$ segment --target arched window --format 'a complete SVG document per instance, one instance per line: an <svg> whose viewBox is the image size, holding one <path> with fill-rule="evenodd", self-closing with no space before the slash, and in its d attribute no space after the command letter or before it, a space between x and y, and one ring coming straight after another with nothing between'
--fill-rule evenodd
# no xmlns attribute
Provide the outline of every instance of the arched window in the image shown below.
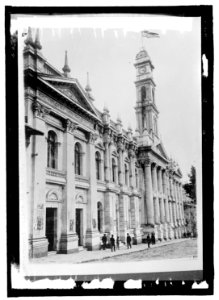
<svg viewBox="0 0 219 300"><path fill-rule="evenodd" d="M99 152L96 152L95 155L96 169L96 179L99 180L101 179L100 176L101 169L100 171L101 165L101 157Z"/></svg>
<svg viewBox="0 0 219 300"><path fill-rule="evenodd" d="M125 164L125 185L128 185L128 182L129 172L127 164Z"/></svg>
<svg viewBox="0 0 219 300"><path fill-rule="evenodd" d="M136 184L136 188L138 188L138 171L136 167L135 170L135 176Z"/></svg>
<svg viewBox="0 0 219 300"><path fill-rule="evenodd" d="M112 158L112 181L115 182L116 182L116 163L114 158Z"/></svg>
<svg viewBox="0 0 219 300"><path fill-rule="evenodd" d="M97 224L98 222L97 226L100 233L101 232L103 231L103 207L101 202L98 202L97 205L97 222L98 220Z"/></svg>
<svg viewBox="0 0 219 300"><path fill-rule="evenodd" d="M75 146L75 174L77 175L81 175L82 171L81 160L81 145L78 143L76 143Z"/></svg>
<svg viewBox="0 0 219 300"><path fill-rule="evenodd" d="M143 102L146 98L146 90L145 86L142 86L141 89L141 99Z"/></svg>
<svg viewBox="0 0 219 300"><path fill-rule="evenodd" d="M53 131L49 131L48 133L47 144L48 142L47 149L47 167L57 169L57 163L58 151L57 136L55 132Z"/></svg>

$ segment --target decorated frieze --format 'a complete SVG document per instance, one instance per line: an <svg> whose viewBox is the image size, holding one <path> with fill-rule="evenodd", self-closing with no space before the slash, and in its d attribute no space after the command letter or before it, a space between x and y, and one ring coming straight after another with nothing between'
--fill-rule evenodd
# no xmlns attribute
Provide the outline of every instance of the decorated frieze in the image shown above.
<svg viewBox="0 0 219 300"><path fill-rule="evenodd" d="M40 91L37 91L38 95L38 97L44 101L45 103L49 105L58 112L62 113L60 114L65 114L66 117L73 118L77 123L82 124L90 128L94 127L93 126L93 122L88 120L88 118L85 114L81 115L79 115L79 111L77 114L73 112L72 108L68 106L70 105L66 103L64 105L60 103L56 100L50 97L49 97Z"/></svg>

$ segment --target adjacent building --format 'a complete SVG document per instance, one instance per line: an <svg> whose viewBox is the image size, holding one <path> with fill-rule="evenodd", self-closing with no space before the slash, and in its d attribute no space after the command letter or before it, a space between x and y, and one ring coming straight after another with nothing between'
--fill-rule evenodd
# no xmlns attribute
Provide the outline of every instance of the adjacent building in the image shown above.
<svg viewBox="0 0 219 300"><path fill-rule="evenodd" d="M38 30L34 39L29 28L23 53L24 59L25 111L26 153L27 192L29 240L29 257L38 257L47 255L49 250L59 253L70 253L78 251L81 247L85 247L89 250L99 249L101 238L103 234L119 236L122 242L126 242L127 232L132 236L133 244L143 243L147 234L153 232L158 240L181 238L185 230L183 199L181 179L182 175L178 165L169 158L159 136L158 121L158 109L156 105L156 87L153 77L153 64L146 50L142 48L136 56L134 64L136 71L136 105L135 109L137 129L133 132L131 128L124 130L121 119L111 120L109 109L105 107L101 112L95 106L89 81L84 89L76 79L71 77L68 62L67 51L65 55L64 66L61 72L52 66L43 55Z"/></svg>

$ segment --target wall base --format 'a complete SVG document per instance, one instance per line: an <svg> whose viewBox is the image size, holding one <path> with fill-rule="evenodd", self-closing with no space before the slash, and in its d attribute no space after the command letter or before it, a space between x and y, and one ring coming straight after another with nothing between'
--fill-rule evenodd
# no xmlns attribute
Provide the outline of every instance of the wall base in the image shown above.
<svg viewBox="0 0 219 300"><path fill-rule="evenodd" d="M101 239L99 231L93 231L87 230L85 238L85 242L87 250L91 251L94 250L99 250L100 248L100 237Z"/></svg>
<svg viewBox="0 0 219 300"><path fill-rule="evenodd" d="M47 256L48 252L48 241L46 237L43 237L39 238L34 238L29 240L29 257L32 258L37 258Z"/></svg>
<svg viewBox="0 0 219 300"><path fill-rule="evenodd" d="M74 234L62 234L61 237L58 251L57 252L57 253L62 254L67 254L71 253L78 252L78 237L76 233L72 233Z"/></svg>

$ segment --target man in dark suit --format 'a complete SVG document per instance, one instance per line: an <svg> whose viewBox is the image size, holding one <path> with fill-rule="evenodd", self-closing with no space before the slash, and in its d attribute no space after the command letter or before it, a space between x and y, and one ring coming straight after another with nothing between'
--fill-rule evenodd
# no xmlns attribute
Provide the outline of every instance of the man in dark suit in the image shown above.
<svg viewBox="0 0 219 300"><path fill-rule="evenodd" d="M113 234L110 239L111 251L115 251L115 240L113 236Z"/></svg>
<svg viewBox="0 0 219 300"><path fill-rule="evenodd" d="M127 240L126 238L127 242L127 249L131 248L132 247L131 244L131 238L128 232L127 235Z"/></svg>

